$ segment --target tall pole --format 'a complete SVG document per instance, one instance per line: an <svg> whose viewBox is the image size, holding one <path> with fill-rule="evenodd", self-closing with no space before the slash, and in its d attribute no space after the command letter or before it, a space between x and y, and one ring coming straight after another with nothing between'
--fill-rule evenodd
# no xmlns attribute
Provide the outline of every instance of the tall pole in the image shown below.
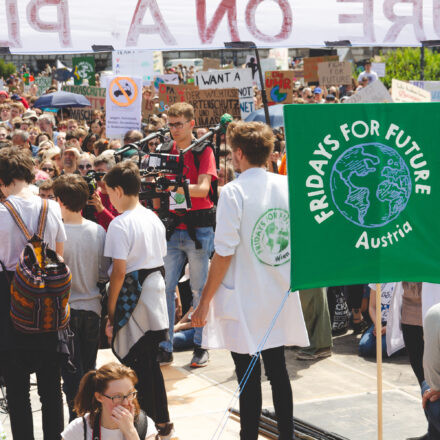
<svg viewBox="0 0 440 440"><path fill-rule="evenodd" d="M259 78L261 86L262 100L263 104L266 123L267 125L271 126L269 113L268 106L267 96L265 88L265 84L262 71L260 59L258 49L259 48L255 47L255 52L258 69L259 74Z"/></svg>
<svg viewBox="0 0 440 440"><path fill-rule="evenodd" d="M422 45L420 49L421 53L420 54L420 78L423 82L424 78L425 58L425 47L422 41Z"/></svg>
<svg viewBox="0 0 440 440"><path fill-rule="evenodd" d="M377 436L378 440L383 440L383 411L382 404L383 406L382 391L382 324L381 301L381 285L379 282L376 286L376 349L377 371Z"/></svg>

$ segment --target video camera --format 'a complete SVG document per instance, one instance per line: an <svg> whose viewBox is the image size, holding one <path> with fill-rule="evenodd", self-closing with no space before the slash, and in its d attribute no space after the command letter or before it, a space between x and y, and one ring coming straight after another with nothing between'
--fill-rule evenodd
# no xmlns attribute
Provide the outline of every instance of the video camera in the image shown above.
<svg viewBox="0 0 440 440"><path fill-rule="evenodd" d="M98 182L101 181L105 174L105 173L101 172L97 172L93 170L87 172L87 174L83 177L86 181L88 186L89 192L89 200L93 195L98 187Z"/></svg>
<svg viewBox="0 0 440 440"><path fill-rule="evenodd" d="M170 129L164 128L147 136L146 138L123 147L115 155L122 156L124 152L135 149L139 157L139 166L142 178L142 182L141 191L139 195L140 200L149 200L160 199L160 207L155 209L162 221L166 224L166 219L169 214L171 192L176 192L179 188L183 188L187 209L191 209L191 202L186 175L187 170L184 164L184 155L189 151L202 145L215 135L225 133L228 123L233 120L232 115L226 114L221 117L220 122L217 126L212 128L203 136L199 139L195 140L190 146L176 154L170 154L160 153L160 145L153 154L145 150L145 146L151 140L158 137L164 142L165 135Z"/></svg>

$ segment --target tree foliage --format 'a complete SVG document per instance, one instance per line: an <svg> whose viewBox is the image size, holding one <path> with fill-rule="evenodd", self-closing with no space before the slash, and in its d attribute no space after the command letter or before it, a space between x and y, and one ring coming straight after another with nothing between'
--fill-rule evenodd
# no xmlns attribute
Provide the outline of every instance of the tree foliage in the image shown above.
<svg viewBox="0 0 440 440"><path fill-rule="evenodd" d="M0 58L0 78L5 78L5 79L16 72L16 69L14 64L9 62L7 63L3 60L5 59Z"/></svg>
<svg viewBox="0 0 440 440"><path fill-rule="evenodd" d="M391 87L391 82L393 78L404 81L415 80L421 80L420 74L421 70L420 66L421 50L420 48L400 48L389 52L382 54L382 58L386 65L386 75L383 79L384 84L388 87ZM434 52L430 49L425 49L425 57L424 80L440 80L440 53Z"/></svg>

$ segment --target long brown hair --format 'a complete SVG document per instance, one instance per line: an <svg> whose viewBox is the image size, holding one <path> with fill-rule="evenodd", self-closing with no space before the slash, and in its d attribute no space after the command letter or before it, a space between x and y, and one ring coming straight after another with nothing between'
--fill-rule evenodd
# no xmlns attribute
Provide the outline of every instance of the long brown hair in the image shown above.
<svg viewBox="0 0 440 440"><path fill-rule="evenodd" d="M89 424L93 428L96 418L100 415L101 409L101 403L95 399L95 392L101 393L105 393L109 382L115 380L127 378L131 380L134 386L138 381L135 372L130 368L124 365L113 362L103 365L100 369L90 371L84 375L80 382L79 389L74 401L74 407L75 411L79 417L85 416L89 412ZM135 420L139 416L140 409L136 398L132 401L135 409Z"/></svg>

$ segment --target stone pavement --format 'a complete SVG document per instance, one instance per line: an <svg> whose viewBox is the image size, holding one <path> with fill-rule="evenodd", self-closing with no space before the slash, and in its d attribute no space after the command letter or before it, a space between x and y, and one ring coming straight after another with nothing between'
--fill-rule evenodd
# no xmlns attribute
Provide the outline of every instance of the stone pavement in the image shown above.
<svg viewBox="0 0 440 440"><path fill-rule="evenodd" d="M358 337L349 334L335 338L334 354L329 358L318 361L297 361L292 350L285 351L293 388L295 407L295 416L310 423L353 440L373 440L377 438L376 429L376 365L374 361L360 358L357 354ZM163 368L168 394L171 417L176 427L180 440L207 440L211 439L226 409L230 405L232 395L237 385L232 361L227 351L211 351L211 363L205 368L193 370L188 367L191 356L190 351L175 353L173 365ZM405 355L383 361L384 440L403 440L426 432L426 421L422 410L418 384ZM31 394L34 413L36 440L43 440L41 429L41 413L38 408L38 396L34 386ZM235 420L229 419L221 440L238 439L239 425ZM263 384L263 404L265 408L272 408L271 388L266 379ZM113 359L110 350L101 350L99 356L99 365ZM0 419L9 433L8 417L0 414Z"/></svg>

